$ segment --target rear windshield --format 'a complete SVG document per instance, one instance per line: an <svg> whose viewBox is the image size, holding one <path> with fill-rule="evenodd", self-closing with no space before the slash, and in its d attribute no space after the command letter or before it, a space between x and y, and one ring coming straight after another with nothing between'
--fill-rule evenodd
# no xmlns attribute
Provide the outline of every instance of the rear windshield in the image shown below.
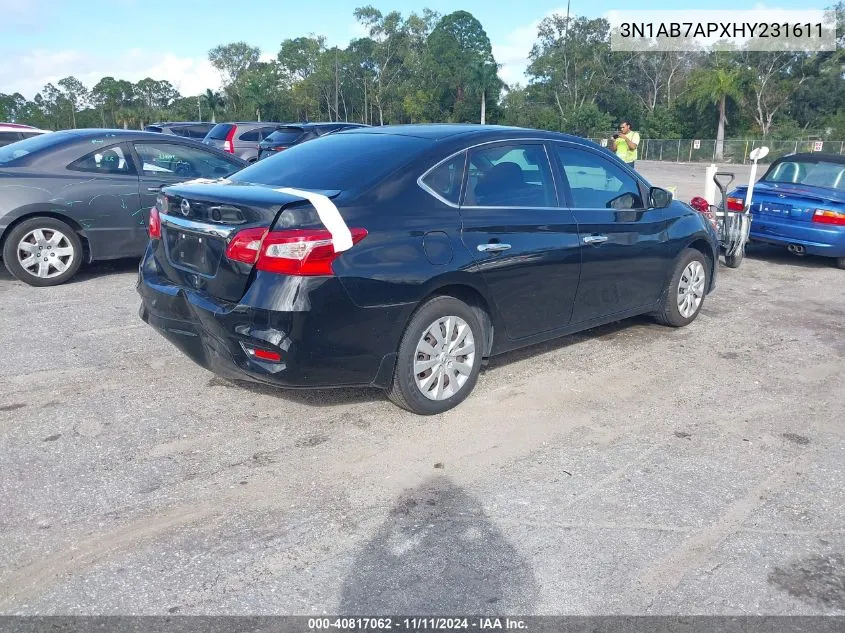
<svg viewBox="0 0 845 633"><path fill-rule="evenodd" d="M273 132L265 139L267 142L275 144L285 144L294 142L303 134L303 130L300 128L284 128Z"/></svg>
<svg viewBox="0 0 845 633"><path fill-rule="evenodd" d="M61 134L56 132L40 134L11 144L0 148L0 164L11 164L27 155L32 154L51 147L62 141L65 137Z"/></svg>
<svg viewBox="0 0 845 633"><path fill-rule="evenodd" d="M405 163L409 163L421 152L430 147L432 141L415 137L381 134L341 134L322 137L307 143L302 143L237 172L230 180L236 182L319 190L347 190L371 185Z"/></svg>
<svg viewBox="0 0 845 633"><path fill-rule="evenodd" d="M779 183L821 187L845 191L845 164L825 161L817 161L785 160L772 166L764 177L762 181Z"/></svg>
<svg viewBox="0 0 845 633"><path fill-rule="evenodd" d="M216 124L210 131L207 136L207 138L218 140L225 140L227 137L230 131L234 126L231 124Z"/></svg>

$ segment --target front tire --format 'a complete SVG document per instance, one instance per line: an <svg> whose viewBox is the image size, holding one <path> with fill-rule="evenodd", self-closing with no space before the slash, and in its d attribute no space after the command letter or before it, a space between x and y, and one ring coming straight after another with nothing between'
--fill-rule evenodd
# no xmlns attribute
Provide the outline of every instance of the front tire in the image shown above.
<svg viewBox="0 0 845 633"><path fill-rule="evenodd" d="M69 224L51 217L34 217L26 220L14 227L6 237L3 247L3 257L6 268L17 279L32 286L41 287L60 285L68 281L78 270L82 262L83 252L81 239Z"/></svg>
<svg viewBox="0 0 845 633"><path fill-rule="evenodd" d="M388 397L397 405L418 415L433 415L453 408L467 397L476 384L481 366L484 336L477 314L471 307L454 297L440 296L431 299L421 306L412 317L402 337L392 384L388 390Z"/></svg>
<svg viewBox="0 0 845 633"><path fill-rule="evenodd" d="M707 260L700 251L688 248L681 254L665 294L664 304L656 316L658 321L663 324L674 327L683 327L692 322L697 316L703 304L705 293L709 280L709 272Z"/></svg>

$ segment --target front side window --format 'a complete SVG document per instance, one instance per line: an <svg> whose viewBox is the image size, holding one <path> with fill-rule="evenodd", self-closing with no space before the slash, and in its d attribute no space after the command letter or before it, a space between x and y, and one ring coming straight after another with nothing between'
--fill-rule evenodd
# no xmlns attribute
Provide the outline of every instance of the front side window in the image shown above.
<svg viewBox="0 0 845 633"><path fill-rule="evenodd" d="M172 143L137 142L134 145L142 164L143 174L147 176L169 176L185 178L218 178L230 175L239 168L223 158L199 148Z"/></svg>
<svg viewBox="0 0 845 633"><path fill-rule="evenodd" d="M108 147L100 148L86 155L70 164L67 168L76 171L82 171L103 174L117 175L122 174L127 175L136 173L132 162L128 158L123 148L119 145Z"/></svg>
<svg viewBox="0 0 845 633"><path fill-rule="evenodd" d="M612 208L623 209L644 208L642 197L636 181L621 168L603 157L591 152L566 146L558 146L557 151L563 171L571 192L573 208L588 209L597 209Z"/></svg>
<svg viewBox="0 0 845 633"><path fill-rule="evenodd" d="M439 165L427 173L422 180L423 184L438 197L454 205L459 204L466 157L465 151L456 156Z"/></svg>
<svg viewBox="0 0 845 633"><path fill-rule="evenodd" d="M475 149L470 155L467 189L464 205L469 206L513 207L553 207L557 205L555 190L550 167L543 144L519 143L509 143Z"/></svg>

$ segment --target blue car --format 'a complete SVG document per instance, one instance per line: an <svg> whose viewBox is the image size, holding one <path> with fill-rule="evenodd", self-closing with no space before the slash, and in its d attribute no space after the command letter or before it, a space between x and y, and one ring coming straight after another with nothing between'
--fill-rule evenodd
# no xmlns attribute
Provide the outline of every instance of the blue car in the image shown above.
<svg viewBox="0 0 845 633"><path fill-rule="evenodd" d="M799 153L782 157L773 162L754 188L750 212L752 216L750 240L785 246L789 251L799 255L808 254L834 258L839 268L845 269L845 156L819 153ZM748 187L739 187L728 193L727 210L742 210Z"/></svg>

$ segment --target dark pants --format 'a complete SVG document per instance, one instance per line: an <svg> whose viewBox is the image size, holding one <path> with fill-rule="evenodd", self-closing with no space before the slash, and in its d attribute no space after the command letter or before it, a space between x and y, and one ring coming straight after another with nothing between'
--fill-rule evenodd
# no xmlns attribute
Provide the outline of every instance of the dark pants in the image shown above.
<svg viewBox="0 0 845 633"><path fill-rule="evenodd" d="M635 162L637 161L632 161L634 162L630 162L626 163L631 169L635 169Z"/></svg>

